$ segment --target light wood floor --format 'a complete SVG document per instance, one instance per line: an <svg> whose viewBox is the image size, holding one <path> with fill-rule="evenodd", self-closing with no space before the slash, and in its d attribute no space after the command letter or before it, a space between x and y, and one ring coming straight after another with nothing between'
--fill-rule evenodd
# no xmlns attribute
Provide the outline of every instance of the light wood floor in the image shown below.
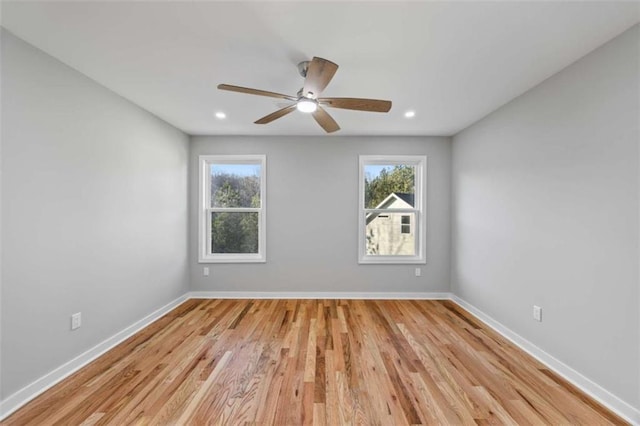
<svg viewBox="0 0 640 426"><path fill-rule="evenodd" d="M385 425L418 424L582 424L589 425L625 423L449 301L267 300L190 300L13 414L5 421L5 425L59 425L258 424L292 425L307 424L374 424Z"/></svg>

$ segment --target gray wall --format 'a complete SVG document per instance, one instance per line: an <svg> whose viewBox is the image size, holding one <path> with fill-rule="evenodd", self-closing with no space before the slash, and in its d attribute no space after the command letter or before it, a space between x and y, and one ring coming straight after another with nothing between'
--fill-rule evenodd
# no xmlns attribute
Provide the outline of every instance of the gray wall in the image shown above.
<svg viewBox="0 0 640 426"><path fill-rule="evenodd" d="M2 255L2 394L4 398L179 296L188 291L187 244L187 188L188 136L38 50L3 31L2 36ZM83 327L70 332L70 314L82 311Z"/></svg>
<svg viewBox="0 0 640 426"><path fill-rule="evenodd" d="M639 72L638 59L640 35L638 25L454 137L453 148L452 288L455 293L541 348L634 406L639 407L640 348L639 287ZM533 304L543 306L543 323L532 320Z"/></svg>
<svg viewBox="0 0 640 426"><path fill-rule="evenodd" d="M449 290L450 258L450 139L429 137L201 137L191 138L190 205L194 207L190 213L191 290L246 291L383 292L428 292ZM197 187L198 156L204 154L267 154L267 264L197 264ZM427 265L359 265L357 239L358 209L358 154L414 154L427 155ZM203 266L209 266L212 274L205 278L202 273ZM415 277L414 270L416 266L422 267L422 277Z"/></svg>

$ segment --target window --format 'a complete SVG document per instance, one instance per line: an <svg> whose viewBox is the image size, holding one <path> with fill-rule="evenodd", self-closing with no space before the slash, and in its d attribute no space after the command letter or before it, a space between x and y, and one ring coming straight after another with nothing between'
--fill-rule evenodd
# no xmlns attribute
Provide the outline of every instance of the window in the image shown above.
<svg viewBox="0 0 640 426"><path fill-rule="evenodd" d="M411 232L410 223L410 216L406 215L402 215L401 218L401 233L404 234L410 234Z"/></svg>
<svg viewBox="0 0 640 426"><path fill-rule="evenodd" d="M266 157L262 155L205 155L199 157L200 167L199 207L200 211L199 240L200 262L218 262L222 263L243 262L264 262L266 258L265 236L266 226L265 196L266 192Z"/></svg>
<svg viewBox="0 0 640 426"><path fill-rule="evenodd" d="M425 231L424 197L426 186L426 156L360 156L359 185L359 263L425 263Z"/></svg>

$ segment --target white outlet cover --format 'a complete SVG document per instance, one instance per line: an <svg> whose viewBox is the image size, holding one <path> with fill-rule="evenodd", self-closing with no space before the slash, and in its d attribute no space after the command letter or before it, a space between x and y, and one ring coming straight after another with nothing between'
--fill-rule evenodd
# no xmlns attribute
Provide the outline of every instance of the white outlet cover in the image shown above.
<svg viewBox="0 0 640 426"><path fill-rule="evenodd" d="M71 329L74 330L80 327L81 325L81 313L76 313L71 316Z"/></svg>
<svg viewBox="0 0 640 426"><path fill-rule="evenodd" d="M537 321L541 322L542 321L541 314L542 308L538 306L534 305L533 308L533 318Z"/></svg>
<svg viewBox="0 0 640 426"><path fill-rule="evenodd" d="M209 276L210 270L209 272L209 267L204 267L203 270L203 276Z"/></svg>

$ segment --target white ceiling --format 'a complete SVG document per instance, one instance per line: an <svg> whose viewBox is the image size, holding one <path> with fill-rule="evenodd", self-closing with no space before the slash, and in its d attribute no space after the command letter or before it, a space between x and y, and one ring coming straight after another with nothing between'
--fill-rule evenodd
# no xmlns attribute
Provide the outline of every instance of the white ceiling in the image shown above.
<svg viewBox="0 0 640 426"><path fill-rule="evenodd" d="M182 2L2 2L2 25L8 30L189 134L238 134L315 135L324 133L312 118L297 111L268 125L254 125L253 121L285 105L275 99L220 91L215 88L220 82L295 95L303 81L296 71L296 64L317 55L337 63L340 68L323 96L364 97L393 100L392 110L385 114L329 109L342 128L338 135L452 135L479 119L640 21L640 3L630 2ZM414 119L405 119L402 114L409 109L417 111ZM227 120L215 119L215 111L225 111Z"/></svg>

